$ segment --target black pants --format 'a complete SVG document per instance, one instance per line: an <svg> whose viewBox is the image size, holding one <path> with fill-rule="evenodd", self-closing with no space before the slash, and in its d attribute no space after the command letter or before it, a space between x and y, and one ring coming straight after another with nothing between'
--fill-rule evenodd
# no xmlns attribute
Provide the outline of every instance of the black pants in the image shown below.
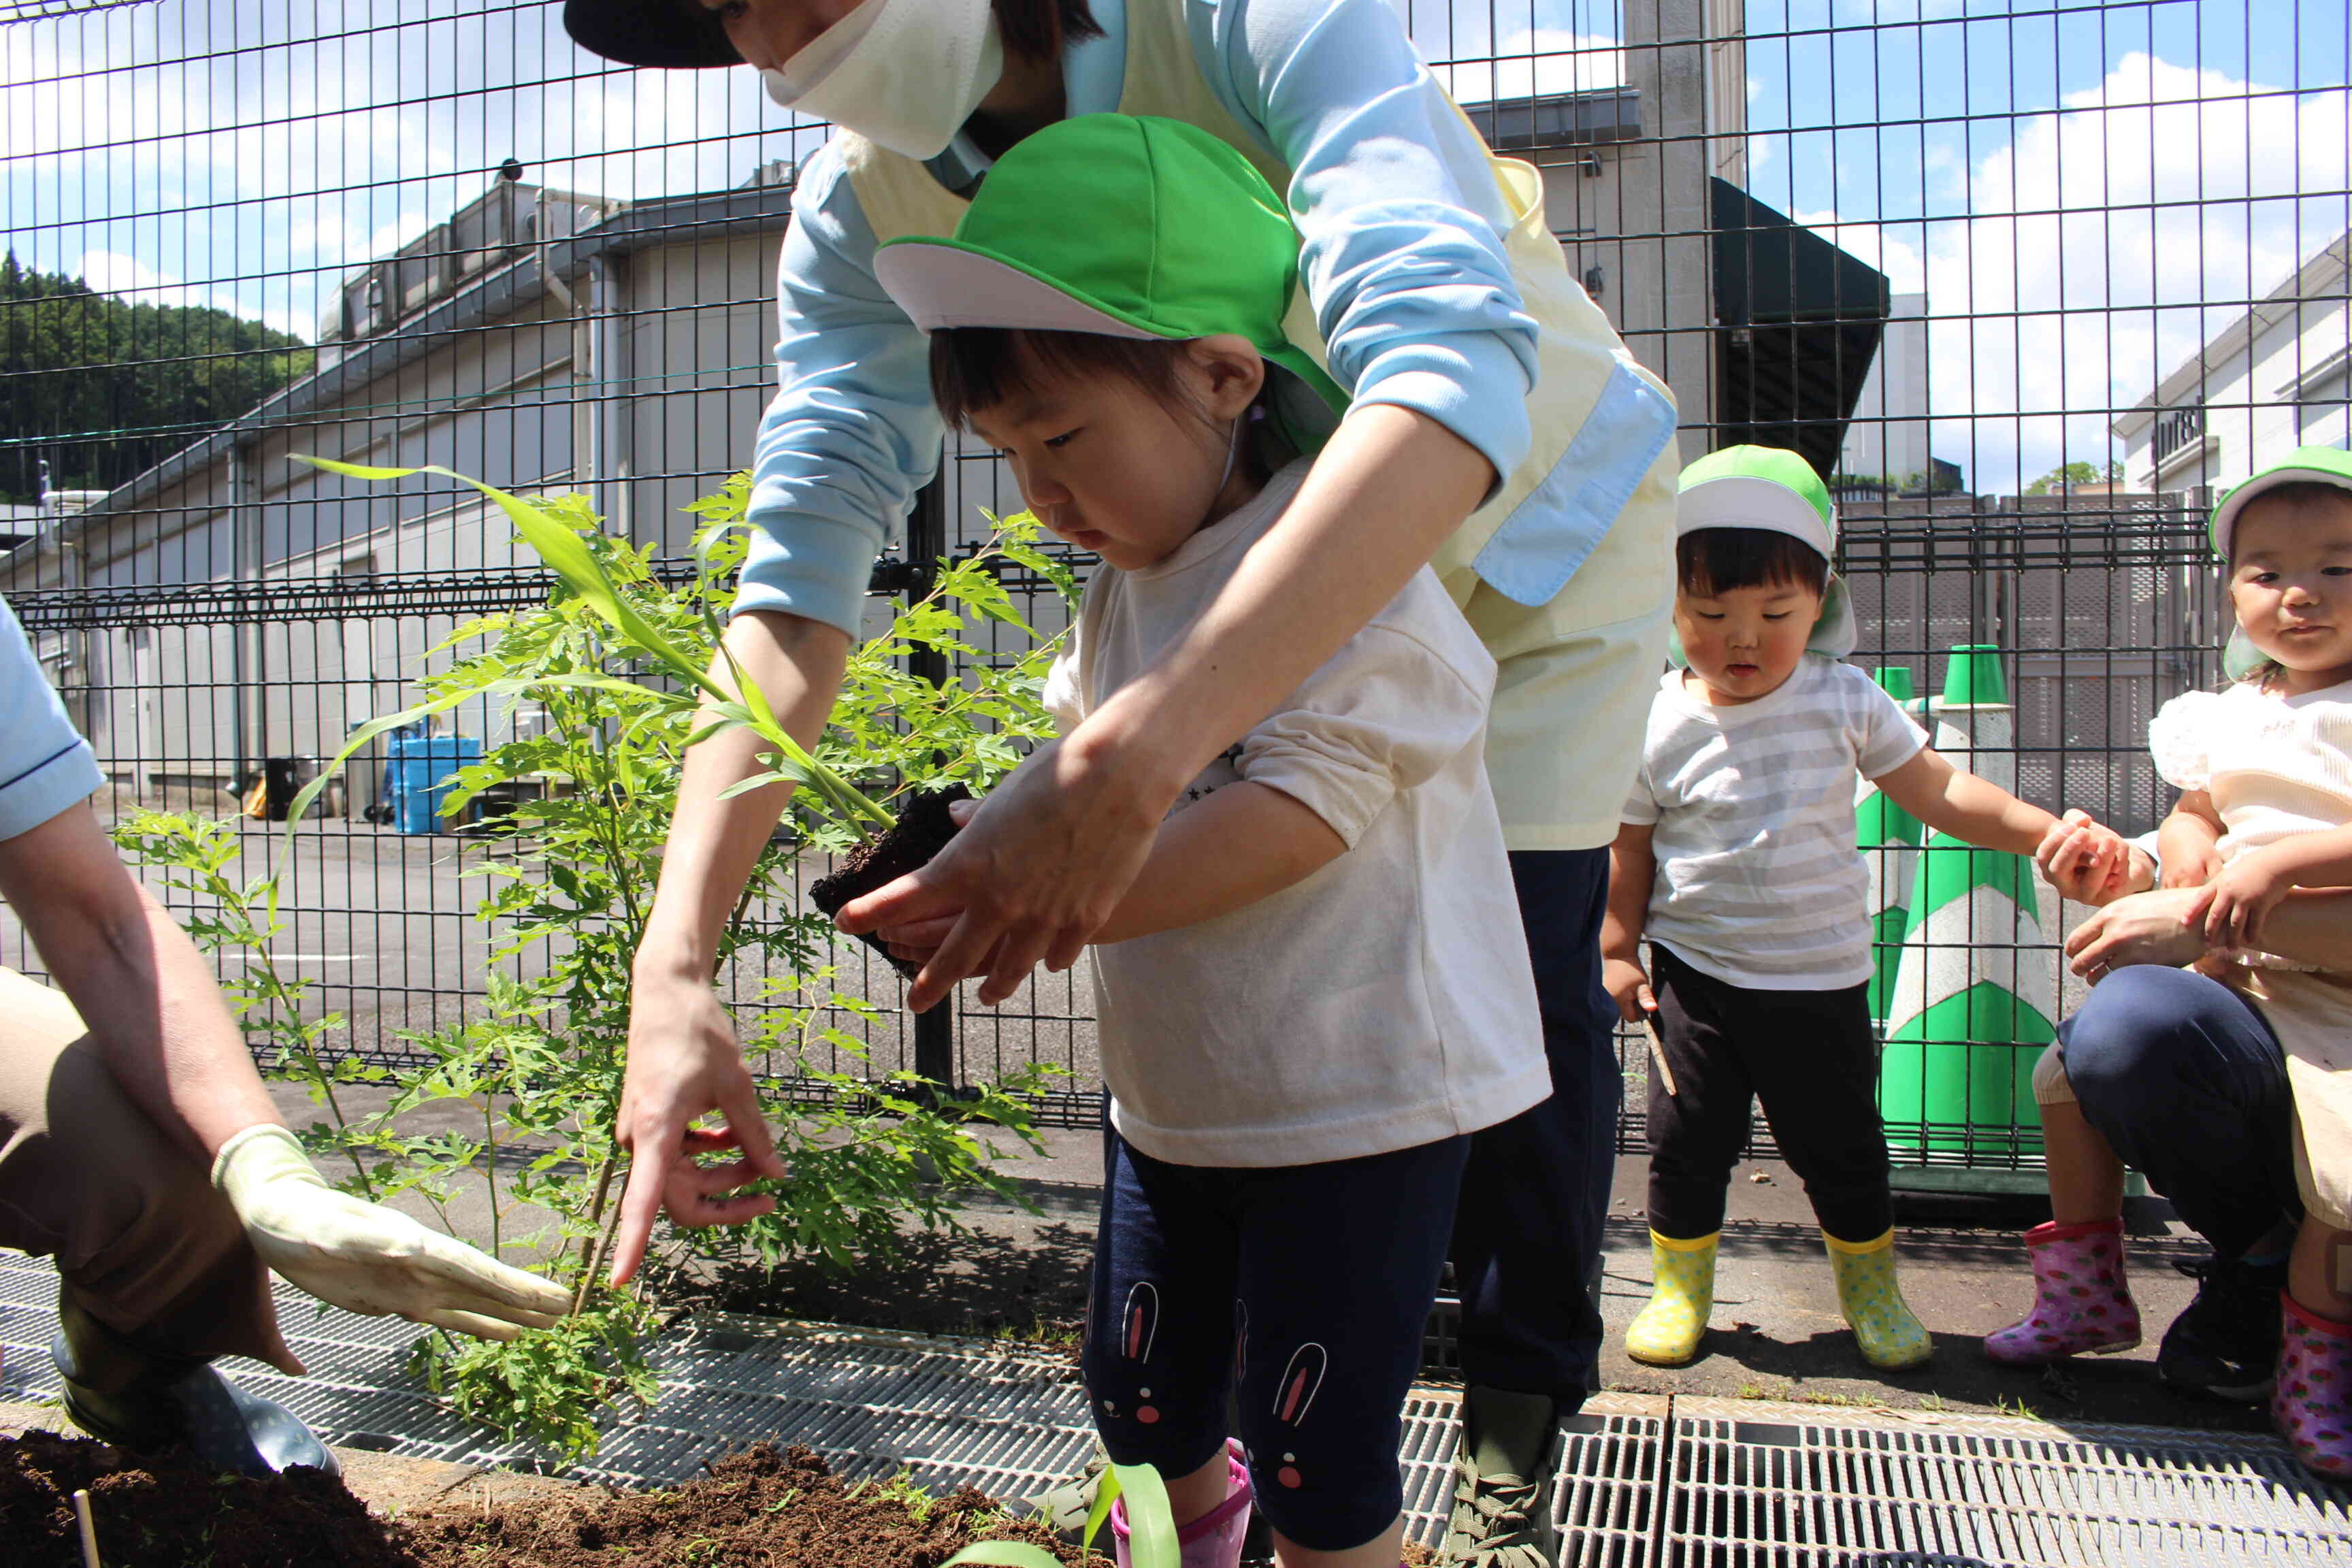
<svg viewBox="0 0 2352 1568"><path fill-rule="evenodd" d="M1601 1251L1614 1163L1622 1086L1614 1045L1615 1009L1601 982L1599 934L1608 886L1608 850L1513 851L1509 859L1531 955L1553 1096L1509 1121L1471 1134L1450 1250L1463 1306L1460 1342L1465 1381L1469 1384L1550 1396L1564 1415L1575 1413L1596 1387L1603 1326L1599 1306Z"/></svg>
<svg viewBox="0 0 2352 1568"><path fill-rule="evenodd" d="M1665 1056L1677 1084L1675 1095L1653 1073L1648 1103L1650 1224L1659 1235L1682 1241L1707 1237L1722 1228L1729 1175L1748 1137L1751 1100L1760 1100L1782 1156L1802 1181L1822 1229L1843 1242L1869 1242L1892 1228L1888 1158L1876 1099L1877 1050L1864 984L1835 991L1776 991L1735 986L1701 973L1654 942L1651 973Z"/></svg>

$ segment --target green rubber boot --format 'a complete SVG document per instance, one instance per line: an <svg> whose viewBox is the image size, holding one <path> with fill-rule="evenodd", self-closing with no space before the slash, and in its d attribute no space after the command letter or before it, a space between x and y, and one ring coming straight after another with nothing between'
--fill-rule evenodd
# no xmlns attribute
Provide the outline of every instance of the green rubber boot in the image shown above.
<svg viewBox="0 0 2352 1568"><path fill-rule="evenodd" d="M1893 1229L1867 1243L1850 1243L1823 1233L1843 1315L1854 1331L1864 1359L1878 1370L1898 1371L1924 1365L1934 1354L1934 1342L1903 1300L1896 1279L1893 1244Z"/></svg>
<svg viewBox="0 0 2352 1568"><path fill-rule="evenodd" d="M1654 1284L1650 1300L1629 1326L1626 1336L1626 1352L1633 1361L1655 1366L1681 1366L1695 1359L1711 1311L1716 1259L1720 1232L1690 1240L1671 1239L1652 1230Z"/></svg>

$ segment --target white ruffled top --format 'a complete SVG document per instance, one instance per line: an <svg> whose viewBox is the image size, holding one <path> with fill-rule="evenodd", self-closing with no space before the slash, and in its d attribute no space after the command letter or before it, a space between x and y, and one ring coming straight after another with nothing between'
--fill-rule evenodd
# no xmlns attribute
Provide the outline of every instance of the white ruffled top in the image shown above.
<svg viewBox="0 0 2352 1568"><path fill-rule="evenodd" d="M2183 791L2207 790L2227 830L2216 847L2223 863L2303 833L2333 829L2352 821L2352 681L2294 697L2279 696L2250 681L2219 691L2190 691L2166 703L2149 724L2149 745L2158 773ZM2314 967L2264 953L2232 954L2242 963L2269 967L2307 969Z"/></svg>

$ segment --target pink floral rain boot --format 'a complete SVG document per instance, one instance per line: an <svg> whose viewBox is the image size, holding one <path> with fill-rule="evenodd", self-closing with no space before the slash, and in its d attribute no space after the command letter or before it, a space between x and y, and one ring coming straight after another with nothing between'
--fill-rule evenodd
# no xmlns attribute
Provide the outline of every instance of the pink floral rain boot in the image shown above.
<svg viewBox="0 0 2352 1568"><path fill-rule="evenodd" d="M2318 1318L2282 1292L2284 1319L2281 1357L2272 1405L2273 1422L2305 1468L2330 1479L2352 1482L2352 1326Z"/></svg>
<svg viewBox="0 0 2352 1568"><path fill-rule="evenodd" d="M2121 1219L2117 1218L2062 1226L2047 1222L2025 1233L2037 1293L2034 1306L2023 1321L1984 1338L1984 1352L1994 1363L2039 1366L2085 1352L2105 1354L2129 1350L2140 1344L2140 1316L2126 1285Z"/></svg>
<svg viewBox="0 0 2352 1568"><path fill-rule="evenodd" d="M1229 1492L1223 1503L1179 1530L1180 1568L1238 1568L1244 1541L1249 1523L1253 1493L1248 1471L1237 1443L1228 1442ZM1114 1501L1110 1516L1118 1568L1130 1568L1129 1524L1123 1498Z"/></svg>

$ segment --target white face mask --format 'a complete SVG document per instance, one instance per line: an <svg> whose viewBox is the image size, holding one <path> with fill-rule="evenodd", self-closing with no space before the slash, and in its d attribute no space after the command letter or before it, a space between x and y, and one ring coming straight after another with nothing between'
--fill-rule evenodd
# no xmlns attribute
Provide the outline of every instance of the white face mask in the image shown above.
<svg viewBox="0 0 2352 1568"><path fill-rule="evenodd" d="M775 68L760 73L771 98L782 107L835 121L886 148L920 161L939 155L997 83L1003 68L1003 45L990 0L866 0Z"/></svg>

